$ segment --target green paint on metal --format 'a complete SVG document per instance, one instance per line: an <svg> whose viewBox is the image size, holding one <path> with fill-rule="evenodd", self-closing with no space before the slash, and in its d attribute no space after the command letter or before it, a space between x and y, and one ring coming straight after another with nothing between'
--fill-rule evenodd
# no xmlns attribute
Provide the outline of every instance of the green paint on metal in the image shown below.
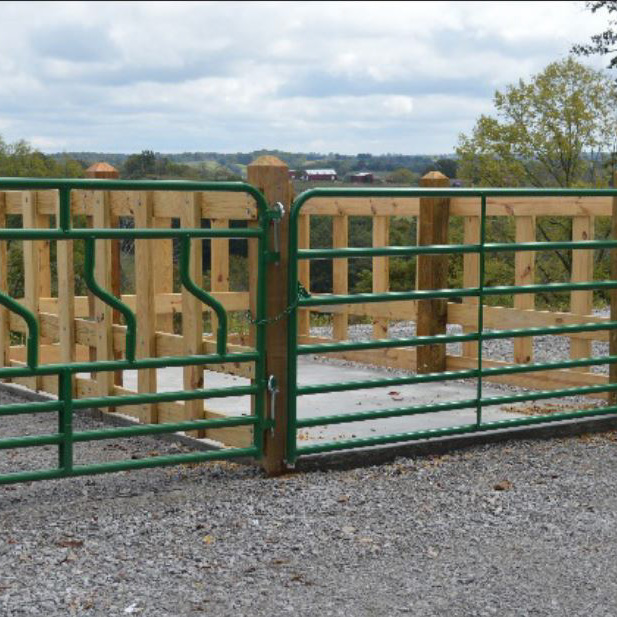
<svg viewBox="0 0 617 617"><path fill-rule="evenodd" d="M27 359L28 371L36 369L38 362L38 345L39 329L38 322L34 314L28 309L3 292L0 292L0 304L12 312L23 318L27 325L28 333L26 346L27 350Z"/></svg>
<svg viewBox="0 0 617 617"><path fill-rule="evenodd" d="M265 360L267 283L265 274L268 258L268 228L273 215L258 189L243 183L210 183L163 181L73 180L10 178L0 180L0 190L57 190L59 207L57 229L0 229L0 240L85 240L86 253L85 266L87 287L101 300L121 312L127 324L125 359L39 365L38 360L39 326L34 313L4 293L0 293L0 305L25 320L28 334L26 366L0 367L0 378L52 376L58 377L58 401L11 404L0 407L0 417L31 413L58 413L57 433L0 439L0 450L49 446L58 447L58 468L0 475L0 484L77 476L210 460L262 456L264 435L272 423L265 418L266 376ZM486 254L521 251L614 249L617 240L504 243L486 243L487 199L491 197L542 197L617 196L616 189L589 190L577 189L318 189L305 192L295 200L290 216L288 300L289 332L287 461L291 464L301 455L450 435L486 431L616 413L617 406L488 422L482 420L482 410L490 406L542 400L554 397L604 393L617 390L617 384L604 384L548 391L532 391L497 397L483 397L483 379L495 376L604 365L617 363L617 356L603 356L557 362L483 367L482 341L523 336L565 335L616 329L617 321L491 331L484 330L483 298L491 295L607 289L617 289L617 281L487 286L485 279ZM216 312L219 324L216 337L216 353L171 357L135 359L137 325L134 312L94 280L96 240L129 239L177 239L180 244L180 275L182 287ZM299 249L297 222L302 206L315 197L338 199L357 197L418 198L423 197L478 197L481 228L479 244L327 249ZM242 229L73 229L71 222L71 194L75 190L122 191L241 192L256 200L258 219L256 226ZM478 297L477 331L463 334L310 345L297 345L297 308L440 298L456 300L466 297ZM298 286L298 260L410 256L422 254L479 254L479 287L365 294L311 295ZM474 369L300 387L297 383L297 361L301 354L453 343L476 341L479 361ZM255 351L227 353L227 316L223 306L190 277L189 266L192 239L229 238L252 239L258 243L257 286L255 305ZM75 399L73 390L76 373L248 362L255 363L255 376L250 386ZM75 466L72 446L89 441L244 425L252 429L253 443L250 447ZM343 410L320 418L297 419L297 397L325 393L473 378L477 379L476 397L461 401L347 413ZM226 397L231 396L253 396L254 415L102 429L76 432L73 427L73 414L80 409ZM451 427L298 446L296 431L300 428L406 416L458 409L475 410L475 423Z"/></svg>
<svg viewBox="0 0 617 617"><path fill-rule="evenodd" d="M484 318L485 266L486 217L486 196L481 196L480 226L479 265L478 279L479 281L479 288L477 318L477 369L478 373L477 382L476 421L476 425L480 426L482 422L482 404L483 382L482 378L483 360Z"/></svg>
<svg viewBox="0 0 617 617"><path fill-rule="evenodd" d="M186 290L199 300L212 308L217 316L218 321L217 338L217 353L222 356L225 355L227 346L227 314L222 304L196 284L191 277L189 270L191 243L190 237L184 236L181 240L180 271L180 275L182 283Z"/></svg>
<svg viewBox="0 0 617 617"><path fill-rule="evenodd" d="M617 356L592 357L566 361L483 367L483 341L509 338L552 335L571 335L577 333L615 330L617 321L488 331L484 327L484 298L496 295L547 292L563 292L617 288L617 280L588 282L487 286L485 276L487 255L503 252L587 249L591 250L616 248L617 240L573 241L516 243L490 243L486 241L487 217L487 199L491 197L617 197L617 189L380 189L319 188L304 192L295 201L291 208L289 249L289 306L293 306L288 323L288 414L287 457L289 464L294 464L297 456L442 436L477 432L616 413L617 406L519 418L496 422L483 422L482 411L488 406L570 396L602 393L617 390L617 384L605 384L548 391L525 392L505 397L483 397L483 379L497 376L613 364L617 361ZM314 198L339 200L356 197L373 198L470 197L479 198L480 235L479 244L321 249L298 249L298 218L304 205ZM354 342L350 341L298 345L297 308L303 308L440 298L458 300L466 297L478 297L476 331L469 333ZM298 299L294 296L298 281L298 260L311 260L387 256L392 257L411 256L421 254L477 254L479 258L479 287L469 288L354 294L316 294ZM297 382L297 362L300 355L408 347L429 344L461 343L468 341L477 342L477 364L475 369L339 383L299 386ZM297 397L310 395L470 378L477 379L476 398L461 401L356 412L348 411L298 420L297 415ZM467 425L298 446L297 429L302 428L431 413L456 409L475 409L476 421Z"/></svg>
<svg viewBox="0 0 617 617"><path fill-rule="evenodd" d="M128 361L132 363L135 359L136 347L136 319L134 313L121 301L109 292L101 287L96 280L94 275L95 265L95 237L88 237L85 242L85 253L84 276L87 287L91 292L103 302L107 304L121 313L125 320L126 326L126 337L125 356Z"/></svg>
<svg viewBox="0 0 617 617"><path fill-rule="evenodd" d="M71 477L152 467L243 457L261 458L263 450L265 383L265 326L266 302L265 257L267 252L268 206L262 194L252 186L242 183L209 183L162 181L74 180L0 178L0 190L58 190L59 196L58 229L0 229L0 240L85 240L85 278L87 287L103 302L121 312L126 322L126 340L125 359L51 364L38 364L39 325L35 314L5 293L0 293L0 305L24 319L27 326L27 366L0 367L0 378L58 376L58 401L11 404L0 406L0 417L44 412L58 414L57 432L53 434L0 438L0 450L52 446L58 447L58 468L0 474L0 484ZM121 301L99 285L95 277L95 244L98 239L178 239L181 245L180 276L183 287L215 311L219 320L216 353L135 359L137 322L134 313ZM257 225L244 229L73 229L71 223L71 190L84 190L225 192L244 193L255 200L258 217ZM256 318L256 342L254 351L227 353L227 316L223 306L191 279L188 267L191 238L235 238L252 239L258 243ZM256 377L249 386L75 399L74 380L77 373L219 364L254 363ZM73 444L103 439L123 438L202 429L216 429L239 426L252 427L253 446L85 465L74 465ZM226 397L232 396L254 396L253 415L202 419L171 423L151 424L77 432L73 428L73 414L80 409Z"/></svg>
<svg viewBox="0 0 617 617"><path fill-rule="evenodd" d="M296 451L298 456L357 448L406 442L432 438L481 432L500 430L511 428L541 424L548 424L561 421L608 415L613 415L617 413L617 406L598 408L538 416L533 416L488 422L483 422L479 426L475 423L445 428L420 430L412 432L370 437L324 442L298 447Z"/></svg>

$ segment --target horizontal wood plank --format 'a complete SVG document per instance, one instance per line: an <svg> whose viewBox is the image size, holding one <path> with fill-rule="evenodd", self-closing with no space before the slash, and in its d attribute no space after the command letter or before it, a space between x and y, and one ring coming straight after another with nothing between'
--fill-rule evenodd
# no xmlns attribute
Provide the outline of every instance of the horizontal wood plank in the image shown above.
<svg viewBox="0 0 617 617"><path fill-rule="evenodd" d="M483 380L487 381L538 390L548 390L584 386L599 385L608 383L608 375L562 369L560 370L551 370L487 377ZM446 359L446 370L460 370L477 368L477 358L469 358L448 355ZM484 368L510 366L512 363L485 359L483 363ZM599 393L588 396L592 398L606 399L608 393Z"/></svg>

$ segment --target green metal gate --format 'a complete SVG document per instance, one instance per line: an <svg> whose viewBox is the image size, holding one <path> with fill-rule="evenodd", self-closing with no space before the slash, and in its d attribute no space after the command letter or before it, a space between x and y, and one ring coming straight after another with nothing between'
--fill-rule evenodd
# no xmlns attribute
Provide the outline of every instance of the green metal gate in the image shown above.
<svg viewBox="0 0 617 617"><path fill-rule="evenodd" d="M57 432L50 434L0 439L0 450L46 446L58 446L58 463L53 468L0 475L0 484L87 475L141 468L243 457L262 458L264 432L270 425L264 414L265 379L265 312L266 292L265 265L268 257L267 234L272 215L262 194L246 183L211 183L164 181L12 179L0 179L0 190L57 190L59 194L59 211L56 229L0 229L0 240L85 240L85 281L92 294L121 313L126 323L125 359L65 364L38 364L39 329L36 315L6 294L0 292L0 304L24 319L28 327L26 367L0 367L0 378L58 376L58 401L11 404L0 406L0 417L45 412L58 414ZM179 266L182 287L214 311L217 317L216 353L211 354L135 359L137 318L130 308L99 285L94 276L96 241L100 239L128 239L177 239L181 247ZM99 191L157 191L192 192L203 191L244 193L256 200L258 220L255 226L245 228L101 229L73 228L70 207L71 191L76 189ZM253 318L256 330L255 350L242 353L227 353L227 315L223 306L190 277L189 270L191 239L232 238L257 239L258 246L256 314ZM217 364L226 362L243 363L254 362L256 376L250 386L76 399L73 394L73 381L76 373ZM253 444L248 447L186 453L84 465L74 465L73 444L89 441L227 427L231 426L253 426ZM92 408L227 397L242 395L254 396L254 415L247 416L101 429L77 432L73 428L74 411Z"/></svg>
<svg viewBox="0 0 617 617"><path fill-rule="evenodd" d="M617 289L617 281L492 286L485 286L485 259L488 254L500 252L535 251L551 249L616 249L617 240L510 243L488 243L486 239L487 197L617 196L616 189L593 190L439 189L342 189L319 188L302 193L296 200L291 211L289 253L289 306L294 307L289 319L288 354L289 361L287 455L288 463L293 465L299 456L443 436L477 432L601 415L617 413L617 405L599 408L487 422L483 420L483 409L488 406L617 390L617 383L553 390L545 390L495 397L483 397L483 381L485 377L565 368L586 367L617 362L617 354L558 362L483 368L482 343L488 340L617 329L617 321L573 325L486 331L483 325L483 299L490 295L601 289ZM340 201L352 197L423 198L480 197L480 243L474 244L411 246L393 246L381 248L298 249L298 218L302 209L311 199L318 198ZM305 345L298 345L297 309L359 303L478 297L476 331L469 333L354 342L350 341ZM479 286L470 288L423 290L400 292L308 296L298 292L298 261L363 257L462 254L479 255ZM477 367L471 370L462 370L359 381L302 386L298 382L298 357L310 354L467 342L477 342ZM357 412L345 410L319 417L299 418L297 411L297 397L317 394L465 379L477 379L476 396L467 400ZM407 416L460 409L475 409L476 422L463 425L401 433L304 444L298 443L298 430L304 428Z"/></svg>

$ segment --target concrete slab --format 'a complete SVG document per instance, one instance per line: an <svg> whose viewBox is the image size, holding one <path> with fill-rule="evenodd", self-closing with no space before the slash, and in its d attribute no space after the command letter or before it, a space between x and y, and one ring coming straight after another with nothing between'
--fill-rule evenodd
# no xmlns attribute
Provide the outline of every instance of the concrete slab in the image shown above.
<svg viewBox="0 0 617 617"><path fill-rule="evenodd" d="M476 386L473 380L465 382L446 382L359 390L298 397L298 418L304 418L399 407L408 407L427 404L472 399L476 396ZM448 411L411 416L340 424L303 429L298 434L303 444L319 441L383 435L428 429L458 426L476 422L476 408ZM301 385L308 385L366 380L392 376L387 371L376 368L327 364L309 357L301 357L298 366L298 380ZM206 401L208 408L234 415L248 415L250 411L250 397L230 397ZM167 368L158 370L159 391L182 390L182 369ZM212 388L247 385L249 381L239 377L206 371L204 385ZM513 418L518 415L496 407L491 407L483 409L483 420L488 421ZM125 386L136 390L137 378L135 371L125 371ZM501 396L504 392L485 384L483 396Z"/></svg>

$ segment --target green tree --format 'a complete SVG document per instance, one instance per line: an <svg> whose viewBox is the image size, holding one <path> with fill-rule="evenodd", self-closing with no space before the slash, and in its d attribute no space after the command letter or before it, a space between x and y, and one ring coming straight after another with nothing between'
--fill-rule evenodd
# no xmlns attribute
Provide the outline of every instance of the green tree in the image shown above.
<svg viewBox="0 0 617 617"><path fill-rule="evenodd" d="M13 143L8 143L0 135L0 176L9 177L84 177L84 167L77 161L66 156L59 161L36 150L26 140L19 140Z"/></svg>
<svg viewBox="0 0 617 617"><path fill-rule="evenodd" d="M586 67L571 57L551 64L527 82L523 80L494 95L495 116L481 115L470 136L460 135L458 147L459 163L458 174L465 184L478 186L551 187L606 186L609 179L609 169L606 164L615 138L616 120L617 87L606 74ZM571 270L571 253L567 251L545 251L538 254L536 262L538 282L567 280ZM537 219L538 239L546 241L571 239L571 218L554 216ZM496 282L513 282L514 261L512 254L492 256L487 262L487 275L493 274ZM498 242L514 237L513 220L504 220ZM563 302L563 298L545 296L539 300L548 303ZM597 267L601 267L601 252L596 252ZM496 223L489 221L489 234ZM604 229L598 235L605 236L608 230Z"/></svg>
<svg viewBox="0 0 617 617"><path fill-rule="evenodd" d="M410 170L406 168L399 168L388 174L386 179L388 183L400 185L417 185L419 175Z"/></svg>
<svg viewBox="0 0 617 617"><path fill-rule="evenodd" d="M458 163L455 159L449 158L439 158L436 162L433 170L428 171L439 171L449 178L453 179L457 178L458 168Z"/></svg>
<svg viewBox="0 0 617 617"><path fill-rule="evenodd" d="M128 157L124 163L122 171L123 172L123 176L129 179L135 179L155 176L157 172L156 165L156 156L152 150L144 150L139 154L135 154Z"/></svg>
<svg viewBox="0 0 617 617"><path fill-rule="evenodd" d="M63 156L58 160L46 155L35 149L26 140L19 140L13 143L9 143L0 136L0 177L84 177L84 165L67 155ZM23 245L21 241L9 240L8 245L8 289L11 296L16 297L24 297L23 283ZM77 242L75 250L76 273L77 289L86 288L83 284L83 243ZM7 220L7 226L18 228L22 226L22 217L18 215L8 215ZM51 244L52 257L52 279L55 279L55 242Z"/></svg>
<svg viewBox="0 0 617 617"><path fill-rule="evenodd" d="M496 116L481 115L470 136L460 135L456 154L460 156L458 174L466 185L487 186L500 186L569 187L581 185L601 186L606 184L608 175L602 165L615 138L616 122L617 87L604 73L587 68L572 58L552 63L528 82L521 79L518 84L510 85L503 92L497 91L494 97Z"/></svg>
<svg viewBox="0 0 617 617"><path fill-rule="evenodd" d="M573 45L572 50L574 54L586 56L595 55L612 55L607 68L617 68L617 0L599 0L597 1L586 1L586 8L593 13L605 9L609 15L608 26L603 32L596 34L591 37L591 43L585 44L577 44Z"/></svg>

